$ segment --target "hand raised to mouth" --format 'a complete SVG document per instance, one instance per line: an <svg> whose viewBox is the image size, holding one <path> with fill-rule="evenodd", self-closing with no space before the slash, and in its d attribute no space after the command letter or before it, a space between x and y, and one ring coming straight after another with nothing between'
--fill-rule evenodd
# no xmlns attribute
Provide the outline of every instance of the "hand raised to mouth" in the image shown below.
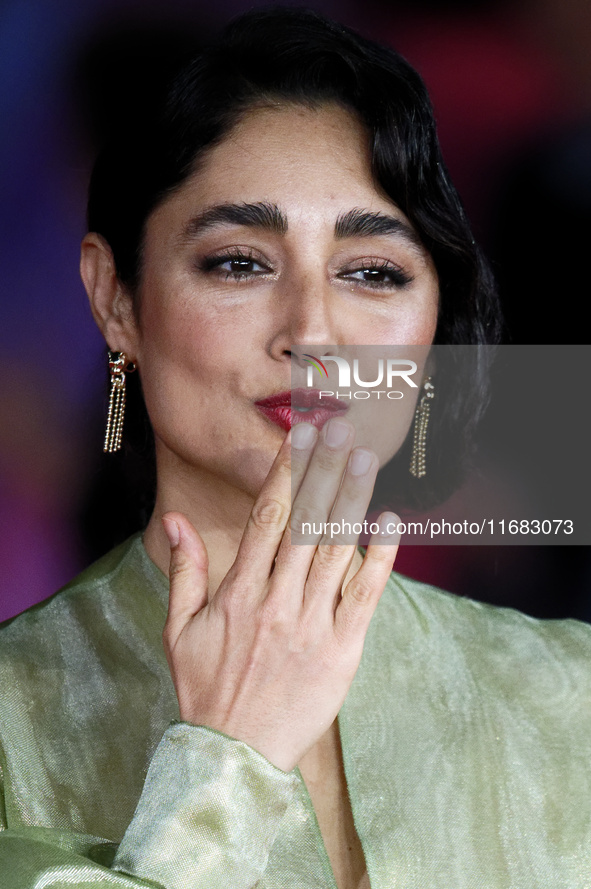
<svg viewBox="0 0 591 889"><path fill-rule="evenodd" d="M184 721L209 726L252 746L282 770L290 771L335 720L358 667L369 622L388 579L397 550L398 536L387 537L384 529L398 517L387 513L379 518L380 533L372 537L361 566L346 580L356 549L355 543L328 543L320 537L307 545L300 545L302 521L346 514L355 522L364 519L378 469L377 456L367 448L354 448L354 427L343 417L331 420L320 432L308 423L297 424L283 444L253 508L234 563L215 594L208 599L208 559L204 543L189 521L181 513L168 513L162 519L171 545L169 613L164 631L164 645Z"/></svg>

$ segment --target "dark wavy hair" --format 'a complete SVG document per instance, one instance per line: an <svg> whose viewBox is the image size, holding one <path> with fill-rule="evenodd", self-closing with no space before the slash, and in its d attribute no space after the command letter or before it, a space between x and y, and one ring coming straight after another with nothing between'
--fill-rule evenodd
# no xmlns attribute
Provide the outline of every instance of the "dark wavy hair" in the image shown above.
<svg viewBox="0 0 591 889"><path fill-rule="evenodd" d="M473 237L457 193L448 176L439 147L432 108L425 85L415 70L395 52L311 11L277 8L250 12L234 20L211 46L201 50L162 91L142 103L142 114L130 114L126 133L119 128L99 155L91 178L88 207L88 228L104 236L112 250L118 277L133 295L137 293L142 271L142 248L146 223L152 211L196 170L205 153L221 142L249 109L269 103L299 104L314 108L331 101L349 110L362 121L368 134L374 180L410 220L433 259L440 281L440 308L435 343L458 345L496 343L501 335L500 311L491 271ZM486 399L487 359L474 353L468 381L460 397L445 394L445 375L438 374L438 395L434 403L432 429L437 425L458 451L458 428L473 425ZM441 460L441 473L429 472L430 479L408 484L409 441L392 463L404 466L406 497L417 502L441 497L458 479L447 457ZM132 404L125 434L149 440L139 387ZM437 401L447 405L437 416Z"/></svg>

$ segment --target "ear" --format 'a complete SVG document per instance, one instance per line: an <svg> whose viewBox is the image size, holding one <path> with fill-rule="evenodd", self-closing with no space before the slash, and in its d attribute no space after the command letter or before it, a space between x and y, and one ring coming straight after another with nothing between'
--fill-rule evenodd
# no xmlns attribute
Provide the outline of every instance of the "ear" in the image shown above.
<svg viewBox="0 0 591 889"><path fill-rule="evenodd" d="M89 300L93 316L111 351L123 351L131 362L137 355L139 333L133 309L131 297L118 279L111 249L103 237L95 233L88 233L83 240L81 247L80 272Z"/></svg>

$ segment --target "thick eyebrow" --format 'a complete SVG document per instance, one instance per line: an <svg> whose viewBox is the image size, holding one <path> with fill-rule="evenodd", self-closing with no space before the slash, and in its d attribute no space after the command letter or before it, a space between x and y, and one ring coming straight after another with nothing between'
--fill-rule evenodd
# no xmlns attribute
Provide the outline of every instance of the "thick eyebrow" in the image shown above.
<svg viewBox="0 0 591 889"><path fill-rule="evenodd" d="M284 235L287 231L287 219L277 205L264 202L256 203L231 203L216 205L205 210L200 214L191 219L184 228L181 238L184 241L190 241L206 229L221 225L236 225L261 228L276 234Z"/></svg>
<svg viewBox="0 0 591 889"><path fill-rule="evenodd" d="M254 203L229 203L212 206L191 219L184 228L181 237L182 242L190 241L209 228L226 225L237 225L263 229L279 235L286 235L288 228L287 218L277 205L267 202ZM408 241L411 246L423 252L424 248L415 230L401 219L384 213L355 208L337 217L333 235L338 239L396 234Z"/></svg>
<svg viewBox="0 0 591 889"><path fill-rule="evenodd" d="M340 239L359 236L375 236L391 234L398 234L409 242L411 246L424 251L424 247L416 232L404 221L396 217L379 212L364 210L356 208L338 217L335 227L334 234L336 239Z"/></svg>

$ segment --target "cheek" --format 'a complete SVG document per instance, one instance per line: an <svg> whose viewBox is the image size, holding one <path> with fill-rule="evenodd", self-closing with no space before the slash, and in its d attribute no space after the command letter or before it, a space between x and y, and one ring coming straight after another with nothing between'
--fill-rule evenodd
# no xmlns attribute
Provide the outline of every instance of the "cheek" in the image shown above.
<svg viewBox="0 0 591 889"><path fill-rule="evenodd" d="M434 340L438 321L437 304L427 306L419 312L414 306L407 309L403 308L397 312L395 319L387 318L375 327L371 343L377 345L381 343L388 345L431 345ZM368 344L371 339L367 339Z"/></svg>
<svg viewBox="0 0 591 889"><path fill-rule="evenodd" d="M223 335L218 326L209 323L185 300L151 299L150 304L144 303L140 323L141 338L138 365L146 405L156 437L166 442L173 448L195 441L205 420L211 421L219 386L220 368L225 362Z"/></svg>
<svg viewBox="0 0 591 889"><path fill-rule="evenodd" d="M357 319L365 328L365 342L369 344L429 345L433 343L438 323L439 303L439 290L437 276L423 273L415 286L405 292L401 292L393 302L384 305L380 312L372 317L363 316ZM355 334L359 337L359 325ZM360 339L353 339L352 342L360 342Z"/></svg>
<svg viewBox="0 0 591 889"><path fill-rule="evenodd" d="M403 320L405 344L431 344L434 339L438 321L439 301L439 293L437 283L425 287L416 305L410 306Z"/></svg>
<svg viewBox="0 0 591 889"><path fill-rule="evenodd" d="M236 356L240 338L237 334L235 322L231 323L207 310L195 300L180 298L153 300L141 317L141 361L145 377L157 375L170 386L176 379L181 386L191 379L202 379L205 383L219 378L221 367L232 368L232 356Z"/></svg>
<svg viewBox="0 0 591 889"><path fill-rule="evenodd" d="M196 308L193 302L176 300L167 306L164 301L143 316L141 378L147 410L155 433L160 472L172 455L184 465L205 468L226 479L252 496L256 496L270 468L277 448L265 427L257 440L256 432L245 442L245 427L253 419L248 413L248 389L250 377L245 368L257 367L246 325L232 313L219 314Z"/></svg>

